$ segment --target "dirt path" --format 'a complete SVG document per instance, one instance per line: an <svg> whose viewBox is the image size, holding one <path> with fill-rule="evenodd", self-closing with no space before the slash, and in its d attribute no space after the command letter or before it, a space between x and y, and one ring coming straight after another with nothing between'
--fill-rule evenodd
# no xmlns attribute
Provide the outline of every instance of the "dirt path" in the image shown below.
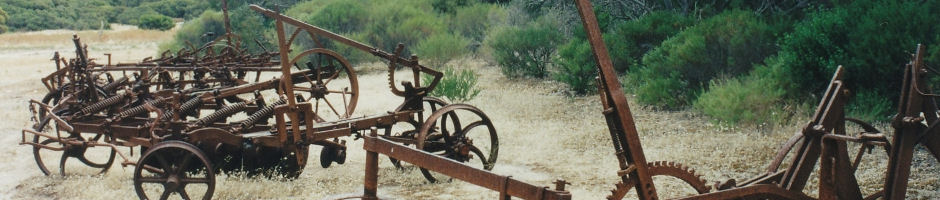
<svg viewBox="0 0 940 200"><path fill-rule="evenodd" d="M478 60L461 60L453 64L473 69L480 75L481 95L468 103L479 107L492 118L499 132L501 150L494 172L539 185L549 186L556 179L564 179L573 183L568 187L577 199L600 199L606 196L617 180L615 173L617 166L597 96L570 98L563 95L561 85L551 82L524 80L508 80L500 74L498 69ZM0 131L6 135L0 138L0 152L7 156L0 157L0 199L123 199L135 197L131 179L132 167L125 168L115 165L108 174L97 176L46 177L41 175L35 164L29 147L18 145L20 129L30 126L27 99L38 99L47 92L38 79L55 69L49 59L54 51L73 57L69 31L44 31L44 33L22 33L0 35L0 95ZM710 182L723 181L729 178L745 179L762 171L769 162L778 145L798 129L799 125L791 125L786 128L765 128L760 131L719 127L690 112L671 112L653 111L631 103L648 160L653 161L665 160L678 162L695 169ZM313 161L309 162L303 174L297 180L287 181L223 175L217 178L216 199L333 199L361 194L365 152L361 148L361 139L349 143L350 150L346 164L324 169ZM498 194L460 181L427 184L417 169L396 170L382 157L379 184L379 195L392 199L494 199ZM91 48L92 56L99 57L105 52L115 53L115 60L131 61L152 55L159 42L170 38L167 33L127 32L136 30L105 31L101 37L95 32L79 32ZM402 100L388 92L385 73L360 74L361 97L355 116L380 114L395 108ZM937 163L921 149L916 157L910 195L920 198L940 198ZM668 179L656 179L661 197L673 197L692 193L691 189ZM869 194L881 181L882 167L860 169L859 176ZM884 166L884 157L872 156L866 161L865 166ZM318 158L320 147L312 146L311 158Z"/></svg>

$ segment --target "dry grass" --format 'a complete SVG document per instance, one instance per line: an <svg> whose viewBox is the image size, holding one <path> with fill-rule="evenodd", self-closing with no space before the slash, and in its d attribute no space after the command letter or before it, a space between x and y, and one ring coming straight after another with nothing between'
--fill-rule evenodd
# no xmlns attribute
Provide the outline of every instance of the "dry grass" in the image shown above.
<svg viewBox="0 0 940 200"><path fill-rule="evenodd" d="M549 186L556 178L573 182L569 188L576 199L602 199L617 180L615 173L617 165L597 96L571 98L564 96L561 85L552 81L509 80L500 74L498 69L477 60L461 60L454 64L475 70L479 74L482 93L468 103L480 107L492 118L499 132L501 150L495 171L533 184ZM0 77L0 91L3 95L0 108L8 118L0 122L0 129L8 135L0 138L0 152L8 156L0 157L0 198L35 199L122 199L135 197L131 179L133 167L123 168L116 164L109 173L99 176L45 177L35 168L29 147L16 145L19 140L19 129L29 126L26 101L31 98L41 98L44 92L38 80L54 68L48 60L52 51L71 52L70 33L52 34L44 37L39 33L0 34ZM742 180L762 172L771 159L778 146L800 127L802 123L793 123L780 127L732 128L711 124L709 120L690 112L665 112L639 107L630 101L648 161L666 160L679 162L695 169L710 182L721 181L731 178ZM365 152L361 148L361 141L350 141L347 164L322 169L316 161L320 147L311 147L311 159L300 179L288 181L225 175L217 177L216 199L333 199L361 194ZM384 158L380 158L379 194L384 198L397 199L494 199L498 193L459 181L427 185L417 169L396 170ZM359 76L361 96L355 116L380 114L395 108L402 100L390 93L382 67L374 64ZM90 47L111 49L132 61L153 54L157 43L153 38L169 39L166 33L160 34L138 31L145 35L110 36L110 41L86 39ZM937 162L922 149L917 151L909 194L915 198L940 198ZM656 178L659 196L674 197L689 194L691 190L673 180ZM882 182L883 168L863 167L858 174L868 194ZM884 152L876 150L874 156L867 157L863 166L885 166ZM105 33L123 35L122 29ZM401 81L411 73L398 73ZM806 191L813 194L815 186L810 185ZM32 41L21 44L10 40Z"/></svg>

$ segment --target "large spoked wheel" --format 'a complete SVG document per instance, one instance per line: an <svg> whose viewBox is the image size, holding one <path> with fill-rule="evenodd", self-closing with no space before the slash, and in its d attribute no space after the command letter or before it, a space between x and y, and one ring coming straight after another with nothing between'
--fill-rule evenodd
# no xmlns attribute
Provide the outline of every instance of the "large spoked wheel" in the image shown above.
<svg viewBox="0 0 940 200"><path fill-rule="evenodd" d="M215 174L210 161L204 153L193 145L179 141L167 141L158 144L149 149L143 155L138 162L134 174L134 184L137 195L142 199L150 199L157 196L162 200L167 199L175 193L183 199L211 199L214 191L215 181ZM196 193L198 196L189 196Z"/></svg>
<svg viewBox="0 0 940 200"><path fill-rule="evenodd" d="M352 114L356 107L359 95L358 80L354 70L345 58L334 52L326 49L318 48L305 51L298 55L291 61L291 65L295 66L302 69L310 70L308 74L301 78L306 79L306 83L295 85L294 90L307 92L311 95L309 101L314 104L314 111L316 115L316 121L320 122L327 121L332 121L349 118Z"/></svg>
<svg viewBox="0 0 940 200"><path fill-rule="evenodd" d="M494 167L498 153L498 139L496 130L490 119L479 108L464 104L450 104L433 113L423 124L416 138L417 142L416 147L430 153L436 154L481 169L490 170ZM426 179L432 183L437 181L432 172L422 168L421 170Z"/></svg>
<svg viewBox="0 0 940 200"><path fill-rule="evenodd" d="M408 145L414 145L415 143L418 130L421 126L426 121L426 117L431 116L436 111L449 104L441 99L433 97L424 97L422 99L420 111L416 111L411 117L411 119L393 124L391 127L385 128L384 138L387 139ZM389 157L389 159L394 166L399 169L403 168L399 160ZM406 108L406 105L401 105L395 111L403 111L416 108Z"/></svg>
<svg viewBox="0 0 940 200"><path fill-rule="evenodd" d="M116 155L116 151L112 148L104 147L93 148L88 146L76 145L68 145L55 140L37 136L33 136L33 142L61 150L53 150L33 147L33 152L34 158L40 170L47 176L57 172L63 176L71 174L101 174L107 172L113 164ZM84 135L76 133L67 133L58 129L54 123L50 124L51 119L47 117L45 109L40 109L38 113L40 118L34 128L35 131L53 135L61 135L64 140L78 142L92 141L103 142L104 134L88 134ZM62 93L57 91L48 94L43 98L42 103L53 106L60 104ZM74 91L76 88L71 85L67 85L60 88L60 91ZM60 115L71 112L68 108L57 110L53 110L56 114ZM67 162L71 158L77 159L82 165L71 162ZM101 97L105 94L99 88L98 92Z"/></svg>

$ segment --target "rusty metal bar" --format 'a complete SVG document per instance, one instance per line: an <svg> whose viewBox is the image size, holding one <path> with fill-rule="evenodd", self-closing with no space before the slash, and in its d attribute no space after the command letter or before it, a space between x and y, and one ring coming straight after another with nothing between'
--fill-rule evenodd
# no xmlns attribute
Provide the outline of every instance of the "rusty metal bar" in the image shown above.
<svg viewBox="0 0 940 200"><path fill-rule="evenodd" d="M571 199L570 193L563 191L552 190L522 182L507 176L498 175L491 172L474 168L444 157L432 154L395 143L377 136L374 130L368 136L364 136L364 143L363 148L370 153L376 153L371 155L383 154L401 161L410 163L428 170L437 172L476 185L505 194L525 199L566 200ZM369 159L377 159L377 157L367 157L366 178L366 187L367 191L375 188L375 179L370 178L377 178L377 162L369 163Z"/></svg>
<svg viewBox="0 0 940 200"><path fill-rule="evenodd" d="M635 188L640 199L658 199L651 175L648 169L647 162L626 97L623 93L607 49L604 43L592 5L589 0L577 0L576 5L580 15L597 64L599 68L600 80L599 88L604 105L604 114L607 119L608 125L619 161L621 170L634 169L629 171L629 176L620 176L623 182L627 182L629 178L636 179Z"/></svg>

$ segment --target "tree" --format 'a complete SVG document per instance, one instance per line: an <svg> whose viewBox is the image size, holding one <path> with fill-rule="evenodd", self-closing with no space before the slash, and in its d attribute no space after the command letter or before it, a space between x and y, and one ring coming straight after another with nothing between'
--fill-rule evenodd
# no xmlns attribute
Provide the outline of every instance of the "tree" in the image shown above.
<svg viewBox="0 0 940 200"><path fill-rule="evenodd" d="M139 27L143 29L152 29L164 31L171 29L175 26L171 18L163 15L155 14L151 14L149 15L144 15L140 17L139 22Z"/></svg>

